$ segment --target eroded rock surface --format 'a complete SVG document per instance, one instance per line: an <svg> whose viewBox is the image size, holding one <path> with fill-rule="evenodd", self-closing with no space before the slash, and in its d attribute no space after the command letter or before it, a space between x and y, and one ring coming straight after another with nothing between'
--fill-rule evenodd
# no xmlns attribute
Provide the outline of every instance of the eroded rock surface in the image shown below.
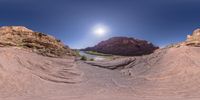
<svg viewBox="0 0 200 100"><path fill-rule="evenodd" d="M119 59L107 62L108 61L96 62L86 62L89 64L97 66L102 68L113 69L116 71L119 70L124 77L129 77L130 79L133 83L128 86L132 87L137 95L150 96L156 96L154 95L161 96L176 96L199 97L200 93L200 88L198 85L200 81L198 78L200 77L200 59L199 61L200 48L198 47L180 46L182 47L176 48L167 48L159 50L149 55L142 56L138 57L126 58ZM126 81L129 82L131 81Z"/></svg>
<svg viewBox="0 0 200 100"><path fill-rule="evenodd" d="M21 48L11 47L1 47L0 50L0 98L3 97L17 95L21 95L25 93L32 95L36 93L41 93L41 88L45 91L49 90L48 89L44 84L47 82L58 84L66 83L73 84L81 82L82 77L83 73L75 67L77 67L77 66L74 60L74 57L70 56L66 58L55 58L42 56L35 53L29 52Z"/></svg>

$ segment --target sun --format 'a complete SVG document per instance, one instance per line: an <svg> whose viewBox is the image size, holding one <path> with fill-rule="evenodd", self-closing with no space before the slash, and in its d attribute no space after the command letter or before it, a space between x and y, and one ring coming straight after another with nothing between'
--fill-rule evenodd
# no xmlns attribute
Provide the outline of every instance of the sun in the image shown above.
<svg viewBox="0 0 200 100"><path fill-rule="evenodd" d="M103 36L107 34L108 32L108 28L104 25L98 25L94 27L93 32L96 36Z"/></svg>
<svg viewBox="0 0 200 100"><path fill-rule="evenodd" d="M94 33L97 35L102 36L106 34L106 29L102 28L98 28L94 30Z"/></svg>

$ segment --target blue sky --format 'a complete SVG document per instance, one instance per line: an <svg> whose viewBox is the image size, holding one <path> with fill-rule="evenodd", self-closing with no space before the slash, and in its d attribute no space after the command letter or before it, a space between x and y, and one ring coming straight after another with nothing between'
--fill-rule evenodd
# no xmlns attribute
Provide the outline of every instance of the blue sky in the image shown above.
<svg viewBox="0 0 200 100"><path fill-rule="evenodd" d="M16 25L25 26L35 31L47 33L56 37L61 40L72 48L83 48L88 46L92 46L102 40L115 36L126 36L138 38L147 40L154 43L156 45L163 46L172 43L180 42L185 40L187 34L191 34L192 31L200 26L200 0L0 0L0 26ZM97 24L102 24L109 28L109 34L100 37L92 34L92 28Z"/></svg>

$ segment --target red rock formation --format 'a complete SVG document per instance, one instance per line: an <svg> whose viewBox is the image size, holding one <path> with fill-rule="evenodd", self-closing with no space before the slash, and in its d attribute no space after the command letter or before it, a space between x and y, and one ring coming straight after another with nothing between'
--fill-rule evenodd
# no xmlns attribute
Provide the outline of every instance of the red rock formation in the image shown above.
<svg viewBox="0 0 200 100"><path fill-rule="evenodd" d="M93 47L90 47L83 50L90 51L94 51L107 54L121 55L128 56L142 55L151 53L155 50L159 48L153 45L154 44L147 42L149 41L134 39L135 38L121 37L115 37L111 38L105 41L100 42L100 43Z"/></svg>

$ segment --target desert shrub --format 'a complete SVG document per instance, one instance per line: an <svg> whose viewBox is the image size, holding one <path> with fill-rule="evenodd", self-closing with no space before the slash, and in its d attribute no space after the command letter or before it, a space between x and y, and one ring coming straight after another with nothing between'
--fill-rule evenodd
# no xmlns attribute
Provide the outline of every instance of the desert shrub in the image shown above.
<svg viewBox="0 0 200 100"><path fill-rule="evenodd" d="M93 57L92 59L91 57L90 61L94 61Z"/></svg>
<svg viewBox="0 0 200 100"><path fill-rule="evenodd" d="M80 56L79 50L73 50L73 55L79 57L81 57L81 54Z"/></svg>
<svg viewBox="0 0 200 100"><path fill-rule="evenodd" d="M81 56L81 60L86 61L87 59L87 57L85 56Z"/></svg>
<svg viewBox="0 0 200 100"><path fill-rule="evenodd" d="M57 39L56 40L57 42L61 42L61 40Z"/></svg>

